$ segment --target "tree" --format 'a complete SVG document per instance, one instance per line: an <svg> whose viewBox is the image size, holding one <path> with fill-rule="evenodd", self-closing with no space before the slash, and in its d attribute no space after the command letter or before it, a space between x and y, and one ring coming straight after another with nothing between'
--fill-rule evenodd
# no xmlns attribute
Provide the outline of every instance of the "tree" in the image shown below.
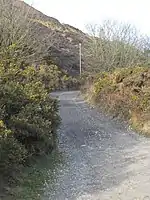
<svg viewBox="0 0 150 200"><path fill-rule="evenodd" d="M100 26L94 25L89 25L88 28L90 36L91 36L88 42L86 43L85 48L85 53L84 57L86 62L89 67L88 69L92 71L98 72L102 70L106 70L108 71L113 69L117 67L126 67L135 66L142 63L146 62L146 59L143 52L144 52L144 48L146 44L146 37L145 37L138 32L136 28L129 24L121 23L114 21L106 21L101 25Z"/></svg>

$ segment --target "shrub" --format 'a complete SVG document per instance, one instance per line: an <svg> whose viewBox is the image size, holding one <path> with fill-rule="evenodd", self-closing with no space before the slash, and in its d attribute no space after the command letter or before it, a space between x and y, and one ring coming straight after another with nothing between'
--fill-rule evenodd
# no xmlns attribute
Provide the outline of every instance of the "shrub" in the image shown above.
<svg viewBox="0 0 150 200"><path fill-rule="evenodd" d="M150 134L150 125L149 127L150 117L149 113L150 105L150 78L150 68L146 67L139 67L119 69L115 69L114 72L107 72L98 74L94 80L91 91L93 92L88 95L92 96L92 100L93 100L104 108L115 116L118 116L126 120L130 120L134 127L137 127L144 132Z"/></svg>
<svg viewBox="0 0 150 200"><path fill-rule="evenodd" d="M46 152L52 148L54 144L55 140L56 130L59 124L59 118L57 112L58 109L57 102L52 101L50 98L47 98L43 101L41 101L37 103L31 103L25 106L22 110L17 116L13 116L11 119L10 124L11 127L15 133L15 138L27 148L30 153L35 154L40 154Z"/></svg>
<svg viewBox="0 0 150 200"><path fill-rule="evenodd" d="M56 131L60 122L58 111L59 106L57 100L52 99L49 94L52 88L50 84L45 85L44 80L41 76L41 71L32 66L17 65L13 63L9 63L9 65L5 66L4 63L0 63L0 77L1 75L0 84L0 120L5 124L4 128L0 130L0 175L3 169L8 176L14 172L15 172L19 164L23 164L25 160L33 155L41 154L50 152L54 146L56 138ZM47 80L51 80L48 76L52 76L51 74L47 74Z"/></svg>
<svg viewBox="0 0 150 200"><path fill-rule="evenodd" d="M2 120L0 122L0 175L1 179L2 177L6 178L6 176L11 175L19 169L18 167L20 164L24 164L25 161L27 157L27 152L23 145L22 145L14 138L12 133L11 131L7 129Z"/></svg>

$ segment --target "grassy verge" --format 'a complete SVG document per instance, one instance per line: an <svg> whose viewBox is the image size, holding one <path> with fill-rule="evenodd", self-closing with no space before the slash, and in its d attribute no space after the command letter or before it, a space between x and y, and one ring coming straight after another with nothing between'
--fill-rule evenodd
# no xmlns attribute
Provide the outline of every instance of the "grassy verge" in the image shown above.
<svg viewBox="0 0 150 200"><path fill-rule="evenodd" d="M115 117L118 117L128 121L132 126L134 128L144 134L150 137L150 68L146 67L136 67L132 68L117 69L113 72L110 73L106 72L98 74L95 78L93 82L90 87L88 85L87 94L88 100L103 108L106 111L110 113Z"/></svg>
<svg viewBox="0 0 150 200"><path fill-rule="evenodd" d="M44 195L44 191L46 184L51 183L51 184L55 183L57 174L57 170L64 164L64 162L62 154L57 151L55 151L49 156L41 157L40 159L38 158L34 164L33 163L31 167L28 167L24 168L20 176L16 179L14 184L10 187L6 187L5 190L5 194L4 192L3 197L0 198L2 200L41 200L42 196Z"/></svg>

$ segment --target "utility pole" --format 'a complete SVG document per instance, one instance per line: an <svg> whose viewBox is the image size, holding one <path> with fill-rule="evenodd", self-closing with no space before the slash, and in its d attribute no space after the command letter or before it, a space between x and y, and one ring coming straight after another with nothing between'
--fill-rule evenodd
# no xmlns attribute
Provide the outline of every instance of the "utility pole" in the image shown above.
<svg viewBox="0 0 150 200"><path fill-rule="evenodd" d="M80 77L82 73L82 45L83 44L79 43L79 58L80 72Z"/></svg>

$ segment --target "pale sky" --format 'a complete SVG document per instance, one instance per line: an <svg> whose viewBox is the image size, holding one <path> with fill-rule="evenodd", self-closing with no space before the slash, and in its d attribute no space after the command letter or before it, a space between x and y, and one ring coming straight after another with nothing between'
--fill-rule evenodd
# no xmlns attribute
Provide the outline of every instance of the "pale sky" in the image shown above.
<svg viewBox="0 0 150 200"><path fill-rule="evenodd" d="M150 22L149 24L150 16L150 0L26 0L24 1L30 4L33 3L33 7L41 11L45 14L49 16L57 18L60 22L69 24L74 26L84 31L85 29L85 25L89 23L93 23L100 24L104 20L110 19L122 21L131 23L141 30L141 32L145 33L150 35Z"/></svg>

